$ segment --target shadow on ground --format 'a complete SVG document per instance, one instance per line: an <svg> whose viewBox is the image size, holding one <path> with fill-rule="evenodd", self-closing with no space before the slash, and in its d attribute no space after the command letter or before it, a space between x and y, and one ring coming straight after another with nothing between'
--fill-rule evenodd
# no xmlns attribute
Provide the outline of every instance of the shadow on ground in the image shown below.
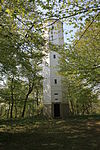
<svg viewBox="0 0 100 150"><path fill-rule="evenodd" d="M28 122L27 120L25 123L25 120L20 123L16 122L11 122L13 123L12 125L10 121L2 121L0 124L0 150L99 150L100 148L100 120L86 119L81 120L79 119L70 119L66 120L42 120L32 121L32 120Z"/></svg>

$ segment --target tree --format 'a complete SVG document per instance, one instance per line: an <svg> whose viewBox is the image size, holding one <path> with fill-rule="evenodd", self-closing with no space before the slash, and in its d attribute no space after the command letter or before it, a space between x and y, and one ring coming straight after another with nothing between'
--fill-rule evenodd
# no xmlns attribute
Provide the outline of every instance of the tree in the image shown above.
<svg viewBox="0 0 100 150"><path fill-rule="evenodd" d="M59 53L62 55L60 65L61 68L60 73L65 77L64 81L67 85L66 89L64 91L67 96L67 101L69 101L70 102L71 110L75 112L75 109L80 112L79 110L83 111L83 114L86 110L88 112L89 105L92 109L92 104L97 102L96 100L97 98L96 93L97 95L99 90L97 90L97 93L93 91L98 88L97 87L99 88L100 80L100 56L99 58L100 37L99 30L100 26L100 22L99 20L100 16L98 16L93 22L90 27L91 20L87 21L86 21L85 25L86 23L85 27L82 32L80 30L76 33L76 37L74 41L73 40L73 45L70 46L69 49L65 49ZM84 31L86 31L85 34L83 36ZM83 35L81 39L80 38L81 35Z"/></svg>
<svg viewBox="0 0 100 150"><path fill-rule="evenodd" d="M10 99L11 97L10 106L11 110L10 111L10 115L11 119L13 117L13 113L14 105L16 106L16 100L18 96L15 99L16 89L17 84L18 86L19 80L23 82L29 86L29 90L27 87L28 92L25 98L23 111L22 116L24 116L25 109L26 107L26 103L28 99L28 97L31 93L33 89L35 82L35 80L38 80L38 76L40 79L40 75L38 75L40 71L40 65L42 61L42 57L44 56L43 51L45 43L45 41L42 36L42 32L40 35L39 31L36 31L36 30L38 26L38 19L39 15L37 13L37 17L35 18L36 14L35 13L35 7L34 3L30 3L29 1L24 2L22 1L2 1L1 7L3 7L0 9L1 13L0 36L0 44L1 48L0 49L0 53L3 55L0 55L0 70L1 80L9 80L10 84L11 85L6 87L10 90ZM29 8L33 8L30 11ZM17 112L17 106L16 108L15 106L16 110ZM29 16L28 12L29 13L31 14ZM27 14L25 14L26 12L27 10ZM22 12L20 11L23 10ZM18 24L21 23L20 25ZM32 25L31 27L29 26Z"/></svg>
<svg viewBox="0 0 100 150"><path fill-rule="evenodd" d="M86 32L80 40L79 39L79 38L82 33L81 31L78 31L76 35L76 38L73 43L73 47L72 45L69 49L64 50L62 53L63 58L61 66L62 68L62 72L73 77L79 78L87 82L87 83L92 85L93 87L98 85L100 80L100 75L99 77L100 72L100 68L99 64L100 64L99 52L100 42L99 44L100 36L99 32L100 22L98 21L99 17L97 18L91 26ZM89 21L85 23L87 24L86 25L84 30L83 28L83 33L84 31L90 23ZM76 41L78 43L75 45Z"/></svg>

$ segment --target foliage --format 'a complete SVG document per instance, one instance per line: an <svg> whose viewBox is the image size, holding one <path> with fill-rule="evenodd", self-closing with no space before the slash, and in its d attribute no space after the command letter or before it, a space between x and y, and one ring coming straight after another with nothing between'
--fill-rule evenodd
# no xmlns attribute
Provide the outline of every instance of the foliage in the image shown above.
<svg viewBox="0 0 100 150"><path fill-rule="evenodd" d="M98 16L93 23L80 40L79 39L80 35L86 30L88 25L90 24L91 20L90 21L86 21L86 23L85 27L81 33L80 29L76 34L76 37L74 41L73 40L73 45L70 46L69 49L65 49L61 52L59 53L62 55L60 65L61 68L60 73L65 77L64 81L67 85L66 89L64 92L66 96L67 94L67 101L69 101L71 107L71 111L77 114L78 113L88 113L92 111L92 108L95 103L97 103L97 96L99 91L98 89L96 92L97 87L99 89L100 75L100 57L99 53L100 49L100 33L99 35L100 29L99 30L100 27L99 16Z"/></svg>
<svg viewBox="0 0 100 150"><path fill-rule="evenodd" d="M6 82L6 86L2 89L0 89L2 99L4 99L7 101L6 95L10 98L9 102L7 102L11 114L10 115L11 119L13 116L13 112L17 111L17 107L20 105L22 107L26 107L26 101L28 100L29 96L33 90L33 87L35 87L35 84L39 85L38 81L41 82L42 78L40 74L41 69L40 65L42 61L42 57L44 56L43 52L45 41L42 37L42 35L35 31L37 27L33 27L31 28L35 28L31 30L29 23L28 25L28 20L32 25L32 22L38 24L37 22L38 14L36 19L34 19L36 14L35 15L35 10L33 10L33 8L35 9L34 3L32 4L26 0L25 4L23 1L2 1L1 5L1 7L2 5L0 23L1 21L0 28L0 47L1 45L0 51L1 55L0 56L0 70L1 80L7 80L10 82ZM29 14L34 16L28 16ZM5 92L9 91L9 94ZM32 8L31 10L28 10L30 8ZM26 13L25 15L26 11L27 9L27 14ZM8 111L8 115L9 117L9 113Z"/></svg>
<svg viewBox="0 0 100 150"><path fill-rule="evenodd" d="M37 90L42 96L42 86L40 86L42 82L42 77L40 73L41 71L41 65L44 54L43 52L46 48L47 41L43 38L43 29L47 29L48 25L44 26L44 22L48 20L55 19L55 20L52 24L58 20L64 21L68 24L73 24L77 28L79 22L79 27L83 25L83 20L90 17L95 15L100 10L100 6L98 0L90 1L84 0L68 1L70 0L65 1L57 0L53 1L43 0L45 1L39 0L1 0L0 3L0 81L6 81L6 87L3 87L3 89L0 89L1 94L0 95L4 103L6 102L9 106L10 112L11 112L10 117L13 118L13 113L16 109L17 114L17 106L23 109L22 116L24 116L27 107L28 101L32 95L32 91L34 94ZM24 98L23 105L21 104ZM38 101L38 96L36 100Z"/></svg>
<svg viewBox="0 0 100 150"><path fill-rule="evenodd" d="M96 113L96 111L95 107L97 107L98 103L97 99L97 95L93 93L92 89L88 87L85 86L81 81L82 80L77 80L73 79L73 80L66 77L63 80L63 87L64 85L63 92L63 99L67 102L69 109L69 115L82 115Z"/></svg>
<svg viewBox="0 0 100 150"><path fill-rule="evenodd" d="M85 29L84 28L82 32L81 31L77 32L76 37L76 38L73 43L73 47L72 45L69 49L67 49L61 54L63 55L65 59L62 60L62 71L66 76L70 74L70 78L75 76L76 78L85 79L84 82L86 82L93 85L93 87L98 85L100 80L100 65L99 67L100 61L99 50L100 44L99 39L100 41L100 36L99 31L100 23L97 19L91 26L88 30L84 35L80 41L79 42L78 39L80 36L80 35L86 28L88 26L89 22L86 22L86 26ZM74 44L78 41L78 42L75 47ZM66 71L65 69L66 66ZM99 17L98 18L99 20Z"/></svg>

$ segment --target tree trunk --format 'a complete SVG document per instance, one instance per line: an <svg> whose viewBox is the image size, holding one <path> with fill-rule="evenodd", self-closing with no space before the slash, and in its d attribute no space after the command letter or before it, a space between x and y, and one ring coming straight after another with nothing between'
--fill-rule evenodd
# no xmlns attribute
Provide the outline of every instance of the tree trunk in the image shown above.
<svg viewBox="0 0 100 150"><path fill-rule="evenodd" d="M75 113L74 106L72 100L70 100L71 107L71 111L74 116Z"/></svg>
<svg viewBox="0 0 100 150"><path fill-rule="evenodd" d="M10 102L9 100L9 105L7 113L7 120L9 118L10 108Z"/></svg>
<svg viewBox="0 0 100 150"><path fill-rule="evenodd" d="M13 118L13 104L14 104L12 99L11 109L10 114L10 118Z"/></svg>
<svg viewBox="0 0 100 150"><path fill-rule="evenodd" d="M26 104L28 99L28 97L30 93L29 92L26 96L24 103L24 105L22 113L22 117L24 117L26 108Z"/></svg>
<svg viewBox="0 0 100 150"><path fill-rule="evenodd" d="M37 107L39 105L38 98L38 89L36 89L36 97Z"/></svg>
<svg viewBox="0 0 100 150"><path fill-rule="evenodd" d="M24 105L22 113L22 117L24 117L26 109L26 105L28 98L31 93L33 89L33 82L31 88L29 85L29 90L26 96L24 103Z"/></svg>
<svg viewBox="0 0 100 150"><path fill-rule="evenodd" d="M10 118L13 118L13 112L14 100L13 94L14 86L13 88L14 76L11 81L11 105Z"/></svg>
<svg viewBox="0 0 100 150"><path fill-rule="evenodd" d="M15 118L17 118L17 109L16 98L15 101Z"/></svg>

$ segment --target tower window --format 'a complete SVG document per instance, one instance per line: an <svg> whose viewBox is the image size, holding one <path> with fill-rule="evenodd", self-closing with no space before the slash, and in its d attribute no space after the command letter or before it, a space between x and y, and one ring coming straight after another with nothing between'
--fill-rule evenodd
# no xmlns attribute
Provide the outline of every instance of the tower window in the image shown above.
<svg viewBox="0 0 100 150"><path fill-rule="evenodd" d="M53 42L53 35L51 35L51 39Z"/></svg>
<svg viewBox="0 0 100 150"><path fill-rule="evenodd" d="M57 84L57 79L54 79L54 83Z"/></svg>
<svg viewBox="0 0 100 150"><path fill-rule="evenodd" d="M55 53L53 56L54 60L56 57Z"/></svg>
<svg viewBox="0 0 100 150"><path fill-rule="evenodd" d="M53 32L54 26L52 26L51 31L51 39L53 42Z"/></svg>
<svg viewBox="0 0 100 150"><path fill-rule="evenodd" d="M55 98L56 101L59 99Z"/></svg>
<svg viewBox="0 0 100 150"><path fill-rule="evenodd" d="M58 95L58 93L54 93L54 95Z"/></svg>
<svg viewBox="0 0 100 150"><path fill-rule="evenodd" d="M52 26L52 31L54 28L54 26Z"/></svg>
<svg viewBox="0 0 100 150"><path fill-rule="evenodd" d="M53 35L53 31L51 29L51 35Z"/></svg>

